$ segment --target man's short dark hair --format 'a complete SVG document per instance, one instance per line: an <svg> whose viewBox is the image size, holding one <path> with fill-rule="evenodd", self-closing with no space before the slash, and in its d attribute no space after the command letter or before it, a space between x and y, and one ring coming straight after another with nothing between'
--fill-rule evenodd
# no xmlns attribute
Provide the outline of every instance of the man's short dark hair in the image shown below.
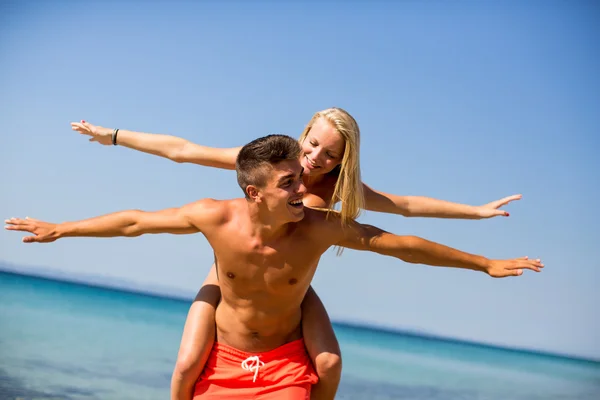
<svg viewBox="0 0 600 400"><path fill-rule="evenodd" d="M247 197L246 189L248 185L253 185L259 187L264 187L267 179L267 173L272 165L288 160L297 160L301 152L301 147L297 140L286 135L276 134L272 134L254 140L243 147L238 154L236 161L236 168L238 183Z"/></svg>

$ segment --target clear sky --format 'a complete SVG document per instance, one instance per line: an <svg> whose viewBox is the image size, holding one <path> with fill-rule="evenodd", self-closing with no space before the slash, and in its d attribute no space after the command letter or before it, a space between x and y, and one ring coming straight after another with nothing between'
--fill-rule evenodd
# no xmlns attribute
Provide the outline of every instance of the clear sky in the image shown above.
<svg viewBox="0 0 600 400"><path fill-rule="evenodd" d="M374 254L347 251L339 258L332 249L323 258L313 284L335 320L351 320L487 342L600 358L598 247L600 243L598 201L600 194L599 128L600 124L600 6L593 1L517 1L277 2L3 1L0 6L0 170L2 218L28 216L57 222L80 219L129 208L152 210L181 205L203 197L228 198L241 196L233 172L179 164L124 148L100 146L70 130L69 122L84 119L103 126L176 134L205 145L236 146L268 133L287 133L297 138L315 111L332 106L344 107L357 118L362 134L361 162L365 182L378 189L397 194L422 195L477 205L514 193L523 193L523 199L507 207L511 217L480 221L432 220L366 212L360 220L396 233L422 236L463 250L496 258L542 257L547 267L541 274L527 273L516 279L495 280L479 273L408 264ZM68 273L94 274L133 281L141 285L164 285L189 294L198 289L212 262L211 250L202 236L156 236L131 239L67 239L48 245L24 245L18 233L1 231L0 260L25 266L37 265Z"/></svg>

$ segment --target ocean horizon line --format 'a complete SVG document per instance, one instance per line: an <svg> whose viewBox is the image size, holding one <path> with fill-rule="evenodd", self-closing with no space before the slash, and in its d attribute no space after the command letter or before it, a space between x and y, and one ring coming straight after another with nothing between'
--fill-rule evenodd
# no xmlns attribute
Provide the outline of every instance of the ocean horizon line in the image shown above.
<svg viewBox="0 0 600 400"><path fill-rule="evenodd" d="M191 304L195 296L192 292L179 294L171 293L177 289L169 288L164 293L157 285L153 288L147 287L122 279L101 277L96 275L72 274L45 268L9 265L0 261L0 273L18 275L33 278L89 287L104 290L162 299ZM332 324L342 327L416 338L425 340L465 345L480 348L485 348L515 353L521 353L557 359L581 362L600 365L600 358L596 359L579 355L521 347L504 345L437 334L429 332L411 329L390 326L369 322L364 322L357 320L332 318Z"/></svg>

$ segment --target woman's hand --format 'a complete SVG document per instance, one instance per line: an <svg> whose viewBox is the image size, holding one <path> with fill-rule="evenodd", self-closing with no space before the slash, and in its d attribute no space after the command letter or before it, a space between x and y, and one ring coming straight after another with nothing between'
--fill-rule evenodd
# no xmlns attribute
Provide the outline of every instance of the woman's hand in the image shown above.
<svg viewBox="0 0 600 400"><path fill-rule="evenodd" d="M103 145L112 145L112 129L93 125L88 122L82 120L79 122L71 122L72 130L79 132L81 134L90 136L89 142L97 142Z"/></svg>

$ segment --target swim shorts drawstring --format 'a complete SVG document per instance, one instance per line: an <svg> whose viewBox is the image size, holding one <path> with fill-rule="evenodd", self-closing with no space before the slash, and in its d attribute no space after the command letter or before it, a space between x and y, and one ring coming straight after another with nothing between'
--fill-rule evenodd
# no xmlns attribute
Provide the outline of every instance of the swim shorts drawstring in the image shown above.
<svg viewBox="0 0 600 400"><path fill-rule="evenodd" d="M253 383L255 381L260 367L264 366L264 362L260 361L259 357L257 356L250 356L245 360L241 363L241 367L245 370L247 370L254 373Z"/></svg>

